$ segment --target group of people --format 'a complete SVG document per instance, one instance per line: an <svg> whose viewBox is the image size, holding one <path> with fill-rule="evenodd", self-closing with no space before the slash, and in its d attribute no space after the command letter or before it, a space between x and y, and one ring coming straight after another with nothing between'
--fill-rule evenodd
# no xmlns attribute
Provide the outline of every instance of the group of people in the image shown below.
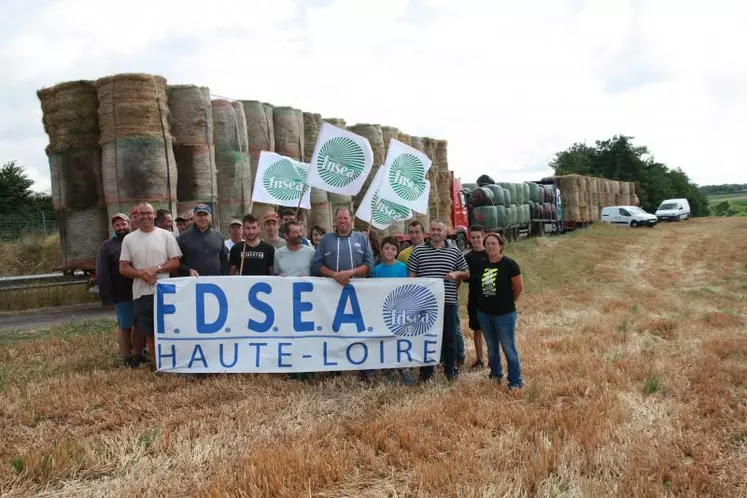
<svg viewBox="0 0 747 498"><path fill-rule="evenodd" d="M516 303L522 291L523 283L518 263L503 255L504 240L498 233L486 233L481 226L471 226L469 236L471 251L464 255L457 245L448 243L446 223L431 221L429 239L426 243L424 226L418 221L412 221L407 228L411 245L402 250L396 237L386 237L379 241L375 234L353 231L353 218L349 209L341 208L334 213L334 230L328 233L321 227L312 227L311 240L306 239L306 228L293 211L269 212L259 219L250 214L230 223L230 238L226 239L212 227L212 209L203 203L174 219L168 210L155 210L149 203L141 203L127 215L118 213L111 217L114 236L101 245L97 262L97 280L102 303L114 306L118 322L118 342L123 365L137 367L155 357L153 318L156 280L173 276L227 275L300 277L315 276L333 279L342 286L357 278L438 278L444 280L445 294L441 363L447 379L455 380L466 359L464 339L459 322L459 283L469 282L468 303L469 326L473 331L477 358L472 368L484 367L483 336L487 345L489 378L502 381L501 348L506 358L508 389L517 389L523 386L520 362L515 342ZM422 383L432 378L434 366L424 366L418 371ZM414 382L408 369L399 370L406 385ZM361 379L372 380L377 373L371 370L361 370ZM308 378L314 374L301 374L296 378Z"/></svg>

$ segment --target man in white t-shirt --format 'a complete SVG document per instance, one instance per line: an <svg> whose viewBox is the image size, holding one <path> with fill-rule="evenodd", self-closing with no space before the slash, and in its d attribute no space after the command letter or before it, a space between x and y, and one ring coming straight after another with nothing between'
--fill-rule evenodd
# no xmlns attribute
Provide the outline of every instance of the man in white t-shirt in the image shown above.
<svg viewBox="0 0 747 498"><path fill-rule="evenodd" d="M151 204L143 203L138 206L139 229L127 235L123 240L120 258L120 275L133 279L133 295L135 314L141 332L145 338L147 347L151 357L155 359L154 336L154 304L155 284L158 279L169 278L169 273L179 268L179 259L182 253L173 234L154 225L155 212Z"/></svg>

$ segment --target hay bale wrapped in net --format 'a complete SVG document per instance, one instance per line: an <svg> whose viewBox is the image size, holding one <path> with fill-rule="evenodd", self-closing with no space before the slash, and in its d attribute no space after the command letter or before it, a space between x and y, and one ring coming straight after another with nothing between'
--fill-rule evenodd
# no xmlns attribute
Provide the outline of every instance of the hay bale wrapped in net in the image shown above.
<svg viewBox="0 0 747 498"><path fill-rule="evenodd" d="M621 193L621 189L620 182L615 180L610 180L611 189L611 193L617 195Z"/></svg>
<svg viewBox="0 0 747 498"><path fill-rule="evenodd" d="M630 182L630 188L629 186L630 194L631 195L636 195L636 183L634 182Z"/></svg>
<svg viewBox="0 0 747 498"><path fill-rule="evenodd" d="M417 150L422 151L424 150L423 140L421 137L415 136L410 136L410 145Z"/></svg>
<svg viewBox="0 0 747 498"><path fill-rule="evenodd" d="M425 230L426 229L427 230L430 225L430 215L427 213L423 214L419 213L415 213L415 220L416 220L422 224ZM405 229L407 230L409 226L409 223L413 220L409 220L406 222Z"/></svg>
<svg viewBox="0 0 747 498"><path fill-rule="evenodd" d="M307 162L311 160L316 142L317 141L321 125L322 119L320 114L305 112L303 113L304 127L304 156ZM311 190L310 194L313 212L314 205L328 202L328 192L310 186Z"/></svg>
<svg viewBox="0 0 747 498"><path fill-rule="evenodd" d="M399 132L396 138L399 141L409 146L412 146L412 137L408 134L401 132Z"/></svg>
<svg viewBox="0 0 747 498"><path fill-rule="evenodd" d="M302 152L300 139L299 122L295 110L291 107L275 107L273 110L273 115L275 139L275 150L278 154L300 160Z"/></svg>
<svg viewBox="0 0 747 498"><path fill-rule="evenodd" d="M383 130L381 126L377 124L372 124L360 123L349 127L349 130L367 139L371 146L373 153L373 166L369 175L365 180L359 193L353 197L353 204L356 209L359 206L379 168L383 164L385 157L385 150Z"/></svg>
<svg viewBox="0 0 747 498"><path fill-rule="evenodd" d="M133 136L161 138L164 129L168 139L170 136L169 117L166 79L161 76L136 73L126 73L100 78L95 82L99 104L98 111L101 144L109 143L118 137L129 137ZM161 103L160 113L157 101Z"/></svg>
<svg viewBox="0 0 747 498"><path fill-rule="evenodd" d="M448 162L448 144L447 140L436 140L434 146L435 147L434 154L434 160L438 167L438 172L442 173L446 173L449 171Z"/></svg>
<svg viewBox="0 0 747 498"><path fill-rule="evenodd" d="M439 190L438 177L436 173L436 166L434 162L432 165L427 174L427 178L430 182L430 187L428 203L428 214L431 220L439 219ZM425 155L433 162L435 157L435 140L428 137L421 137L421 141L423 145L422 150Z"/></svg>
<svg viewBox="0 0 747 498"><path fill-rule="evenodd" d="M386 154L388 150L391 139L397 139L399 135L400 131L395 127L386 126L382 126L382 131L384 147L385 148L384 153L384 161L386 158Z"/></svg>
<svg viewBox="0 0 747 498"><path fill-rule="evenodd" d="M630 194L630 187L628 182L620 181L619 183L618 181L620 188L620 193L624 196L629 196Z"/></svg>
<svg viewBox="0 0 747 498"><path fill-rule="evenodd" d="M332 206L329 202L317 203L312 202L311 209L308 213L308 228L309 232L314 225L318 225L322 227L327 231L332 231L333 217Z"/></svg>
<svg viewBox="0 0 747 498"><path fill-rule="evenodd" d="M220 230L227 231L231 218L240 218L248 211L251 197L251 172L247 154L248 140L246 133L246 124L243 112L243 105L220 99L212 101L212 111L214 126L214 136L217 177L217 213L214 217L214 222Z"/></svg>
<svg viewBox="0 0 747 498"><path fill-rule="evenodd" d="M305 132L304 113L302 110L294 108L294 110L298 124L299 134L299 160L303 162L308 162L311 158L305 156Z"/></svg>
<svg viewBox="0 0 747 498"><path fill-rule="evenodd" d="M98 105L97 91L94 82L82 80L62 83L49 88L40 89L36 94L40 100L43 114L42 119L45 131L49 137L48 152L65 151L69 149L84 149L97 148L99 144Z"/></svg>
<svg viewBox="0 0 747 498"><path fill-rule="evenodd" d="M196 203L213 204L217 198L217 183L213 145L213 129L212 112L208 88L192 85L168 85L168 97L174 154L178 178L177 189L177 213L192 209Z"/></svg>
<svg viewBox="0 0 747 498"><path fill-rule="evenodd" d="M250 162L250 175L253 180L255 178L261 151L274 151L274 138L273 109L270 104L264 104L255 100L245 100L240 102L243 107L247 128L247 134L249 158Z"/></svg>
<svg viewBox="0 0 747 498"><path fill-rule="evenodd" d="M346 121L345 119L341 118L323 118L323 122L327 122L341 129L345 129L347 128Z"/></svg>
<svg viewBox="0 0 747 498"><path fill-rule="evenodd" d="M451 173L447 171L446 172L442 172L437 175L438 189L440 196L438 197L439 207L439 215L444 218L448 225L451 226L451 221L452 201L450 193L451 191Z"/></svg>

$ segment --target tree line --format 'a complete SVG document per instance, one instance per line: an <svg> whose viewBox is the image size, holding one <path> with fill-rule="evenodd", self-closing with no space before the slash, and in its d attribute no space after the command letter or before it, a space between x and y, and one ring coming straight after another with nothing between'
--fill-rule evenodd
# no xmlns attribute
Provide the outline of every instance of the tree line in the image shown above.
<svg viewBox="0 0 747 498"><path fill-rule="evenodd" d="M701 186L700 188L706 195L728 193L747 192L747 184L722 184L718 185L711 185Z"/></svg>
<svg viewBox="0 0 747 498"><path fill-rule="evenodd" d="M693 216L706 216L710 213L706 194L679 168L672 169L652 157L647 147L633 144L633 137L620 135L606 140L598 140L591 146L584 143L575 143L568 149L557 153L550 165L555 171L556 175L576 174L601 177L609 179L636 183L636 193L644 210L653 213L663 200L673 198L685 198L689 201Z"/></svg>
<svg viewBox="0 0 747 498"><path fill-rule="evenodd" d="M50 226L56 226L57 217L53 207L51 195L32 191L31 186L35 183L28 176L23 167L14 159L5 163L0 169L0 238L15 238L29 230L40 229L44 226L45 222Z"/></svg>

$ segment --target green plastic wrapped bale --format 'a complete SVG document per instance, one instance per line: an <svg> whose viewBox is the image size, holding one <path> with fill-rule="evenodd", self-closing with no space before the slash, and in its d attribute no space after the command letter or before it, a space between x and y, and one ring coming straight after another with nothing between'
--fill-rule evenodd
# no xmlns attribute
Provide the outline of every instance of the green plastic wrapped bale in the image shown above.
<svg viewBox="0 0 747 498"><path fill-rule="evenodd" d="M536 203L534 201L530 201L529 205L530 213L530 219L534 219L538 218L537 213Z"/></svg>
<svg viewBox="0 0 747 498"><path fill-rule="evenodd" d="M530 200L531 193L529 185L526 183L522 183L524 184L521 184L523 191L524 200L523 204L527 204L531 199Z"/></svg>
<svg viewBox="0 0 747 498"><path fill-rule="evenodd" d="M540 202L540 186L537 184L532 182L528 182L524 184L529 188L529 193L528 200L535 203Z"/></svg>
<svg viewBox="0 0 747 498"><path fill-rule="evenodd" d="M481 225L486 229L493 229L499 226L498 221L497 207L492 205L488 206L478 206L473 208L472 223Z"/></svg>
<svg viewBox="0 0 747 498"><path fill-rule="evenodd" d="M488 185L486 188L490 189L493 193L493 200L495 205L503 205L504 201L503 188L498 185Z"/></svg>
<svg viewBox="0 0 747 498"><path fill-rule="evenodd" d="M504 201L503 204L507 209L512 203L513 199L511 195L510 190L506 188L503 188Z"/></svg>
<svg viewBox="0 0 747 498"><path fill-rule="evenodd" d="M524 224L526 224L530 223L531 217L530 209L529 204L524 204L522 207L524 215Z"/></svg>
<svg viewBox="0 0 747 498"><path fill-rule="evenodd" d="M508 223L508 215L506 207L502 205L496 206L497 223L497 227L505 227Z"/></svg>
<svg viewBox="0 0 747 498"><path fill-rule="evenodd" d="M462 189L468 192L471 192L480 186L476 183L463 183L462 185Z"/></svg>

